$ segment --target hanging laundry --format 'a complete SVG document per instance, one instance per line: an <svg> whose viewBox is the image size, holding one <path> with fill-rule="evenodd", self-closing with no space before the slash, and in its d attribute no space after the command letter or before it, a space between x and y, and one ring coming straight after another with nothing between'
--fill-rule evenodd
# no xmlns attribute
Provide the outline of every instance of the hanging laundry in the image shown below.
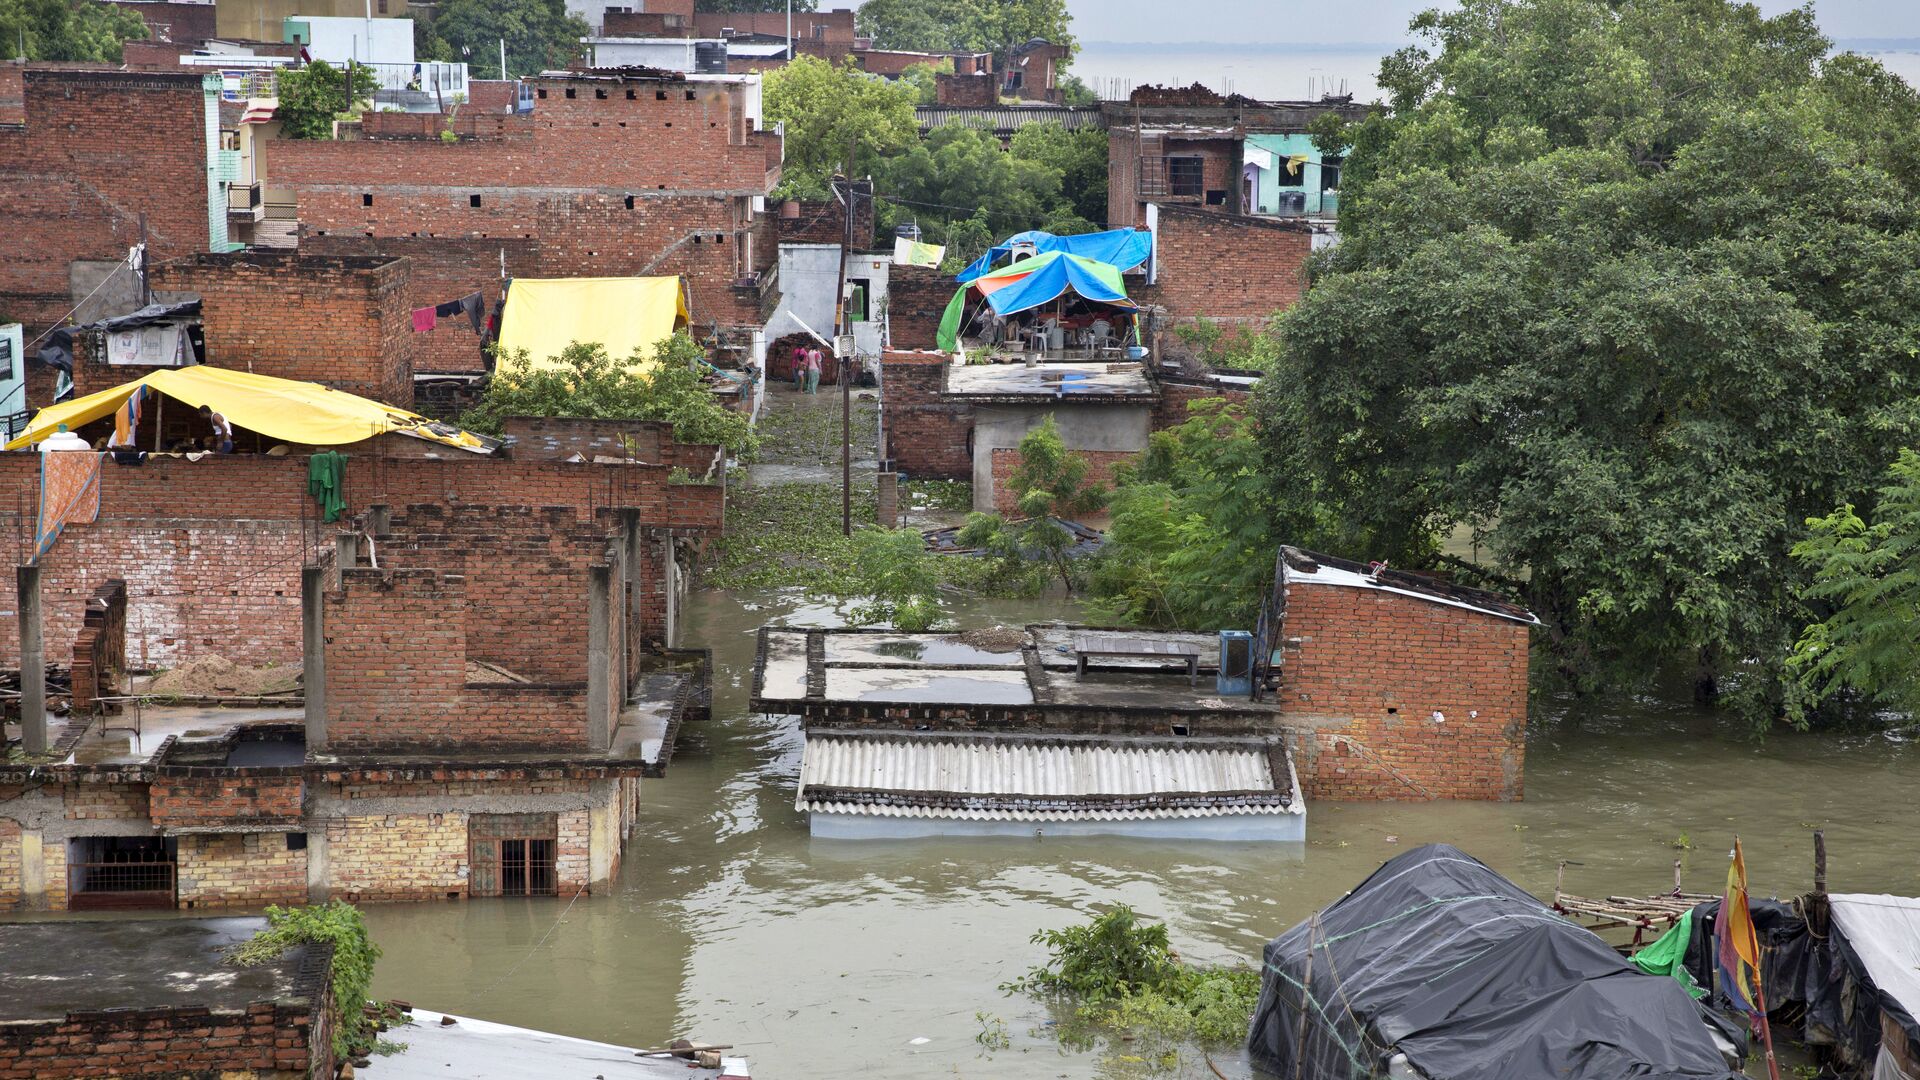
<svg viewBox="0 0 1920 1080"><path fill-rule="evenodd" d="M335 522L346 509L344 494L344 456L335 451L328 450L313 454L310 458L308 483L310 495L314 496L323 513L323 522Z"/></svg>
<svg viewBox="0 0 1920 1080"><path fill-rule="evenodd" d="M484 335L485 331L483 319L484 301L481 293L475 292L463 298L458 302L460 310L467 316L474 332L478 335Z"/></svg>
<svg viewBox="0 0 1920 1080"><path fill-rule="evenodd" d="M434 330L436 326L436 309L432 307L425 307L412 311L412 329L416 332L425 332Z"/></svg>
<svg viewBox="0 0 1920 1080"><path fill-rule="evenodd" d="M109 442L109 447L114 449L129 448L135 446L135 437L148 388L143 385L135 388L115 415L115 431Z"/></svg>
<svg viewBox="0 0 1920 1080"><path fill-rule="evenodd" d="M435 306L434 313L437 318L452 318L463 314L462 300L454 300L441 303Z"/></svg>

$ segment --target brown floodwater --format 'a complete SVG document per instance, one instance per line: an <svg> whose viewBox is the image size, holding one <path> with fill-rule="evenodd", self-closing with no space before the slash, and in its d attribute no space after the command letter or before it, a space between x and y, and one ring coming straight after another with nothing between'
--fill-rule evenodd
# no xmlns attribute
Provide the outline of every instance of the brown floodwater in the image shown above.
<svg viewBox="0 0 1920 1080"><path fill-rule="evenodd" d="M1044 956L1028 938L1121 901L1168 925L1181 952L1196 961L1256 963L1261 945L1356 884L1382 861L1423 841L1453 842L1544 897L1564 859L1570 892L1650 892L1670 887L1676 857L1692 890L1719 891L1733 835L1743 839L1756 895L1791 895L1810 886L1812 829L1825 827L1834 890L1920 893L1912 840L1920 831L1920 748L1877 735L1776 734L1756 744L1744 729L1670 700L1632 699L1578 707L1556 699L1537 703L1527 760L1523 803L1310 804L1306 846L1142 843L1117 839L815 842L792 804L802 742L795 719L747 712L754 629L763 623L831 624L833 613L776 596L738 597L709 591L690 600L688 641L715 650L714 720L684 732L667 778L649 783L616 889L590 898L367 907L366 916L383 950L373 990L429 1008L630 1045L661 1044L678 1035L737 1045L763 1080L872 1076L1047 1078L1109 1076L1128 1071L1124 1055L1063 1052L1052 1038L1048 1009L997 990ZM966 627L1075 617L1071 603L973 603L959 613ZM984 1017L1000 1022L1012 1045L989 1053L976 1039ZM1212 1075L1198 1059L1182 1062L1182 1076ZM1216 1060L1230 1076L1247 1070L1230 1055Z"/></svg>

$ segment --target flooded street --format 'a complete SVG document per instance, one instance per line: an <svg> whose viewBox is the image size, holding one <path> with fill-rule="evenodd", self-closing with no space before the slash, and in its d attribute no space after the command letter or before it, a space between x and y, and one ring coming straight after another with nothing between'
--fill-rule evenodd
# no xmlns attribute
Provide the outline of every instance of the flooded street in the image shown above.
<svg viewBox="0 0 1920 1080"><path fill-rule="evenodd" d="M1076 922L1097 906L1123 901L1170 923L1177 946L1195 960L1253 962L1262 944L1361 880L1382 861L1418 842L1445 840L1472 852L1538 895L1551 895L1557 861L1567 859L1570 892L1651 891L1670 885L1674 858L1684 860L1689 889L1719 891L1734 830L1741 832L1757 896L1809 887L1812 827L1826 827L1836 891L1920 892L1911 839L1920 829L1920 749L1878 736L1775 735L1761 745L1687 707L1631 702L1581 715L1551 702L1537 709L1522 804L1311 804L1305 850L1116 840L813 842L791 803L802 743L793 719L746 714L754 629L764 622L828 623L832 613L759 596L758 611L723 593L694 595L687 639L716 651L714 722L686 731L666 780L652 782L615 893L558 900L367 906L367 917L384 952L374 991L427 1007L637 1046L683 1035L740 1046L763 1078L1101 1076L1099 1055L1063 1053L1046 1033L1047 1009L996 989L1043 957L1031 933ZM965 626L1075 616L1071 604L998 602L964 608ZM1013 1047L989 1054L976 1042L980 1013L1003 1019Z"/></svg>

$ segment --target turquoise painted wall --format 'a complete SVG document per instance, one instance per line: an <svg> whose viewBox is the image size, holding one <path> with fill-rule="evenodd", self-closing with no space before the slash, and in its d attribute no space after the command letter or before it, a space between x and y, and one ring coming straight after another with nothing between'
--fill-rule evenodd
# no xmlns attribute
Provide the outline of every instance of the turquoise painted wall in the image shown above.
<svg viewBox="0 0 1920 1080"><path fill-rule="evenodd" d="M1259 171L1259 182L1250 211L1257 214L1278 214L1283 212L1281 196L1283 192L1304 192L1306 214L1332 214L1337 212L1337 194L1321 195L1321 156L1309 135L1249 134L1244 141L1248 150L1259 149L1272 153L1274 168ZM1287 174L1286 158L1301 154L1307 155L1309 160L1301 165L1297 176Z"/></svg>

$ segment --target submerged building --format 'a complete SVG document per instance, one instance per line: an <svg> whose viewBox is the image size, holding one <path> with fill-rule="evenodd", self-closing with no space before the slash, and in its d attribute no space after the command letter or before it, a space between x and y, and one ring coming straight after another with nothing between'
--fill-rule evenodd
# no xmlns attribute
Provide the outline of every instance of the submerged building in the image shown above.
<svg viewBox="0 0 1920 1080"><path fill-rule="evenodd" d="M796 800L816 835L857 838L933 835L1124 835L1189 839L1296 841L1305 839L1306 799L1516 799L1522 795L1530 613L1494 594L1376 565L1357 564L1288 547L1277 561L1274 591L1258 628L1209 635L1046 625L980 635L762 628L752 693L754 709L798 716L807 735Z"/></svg>

